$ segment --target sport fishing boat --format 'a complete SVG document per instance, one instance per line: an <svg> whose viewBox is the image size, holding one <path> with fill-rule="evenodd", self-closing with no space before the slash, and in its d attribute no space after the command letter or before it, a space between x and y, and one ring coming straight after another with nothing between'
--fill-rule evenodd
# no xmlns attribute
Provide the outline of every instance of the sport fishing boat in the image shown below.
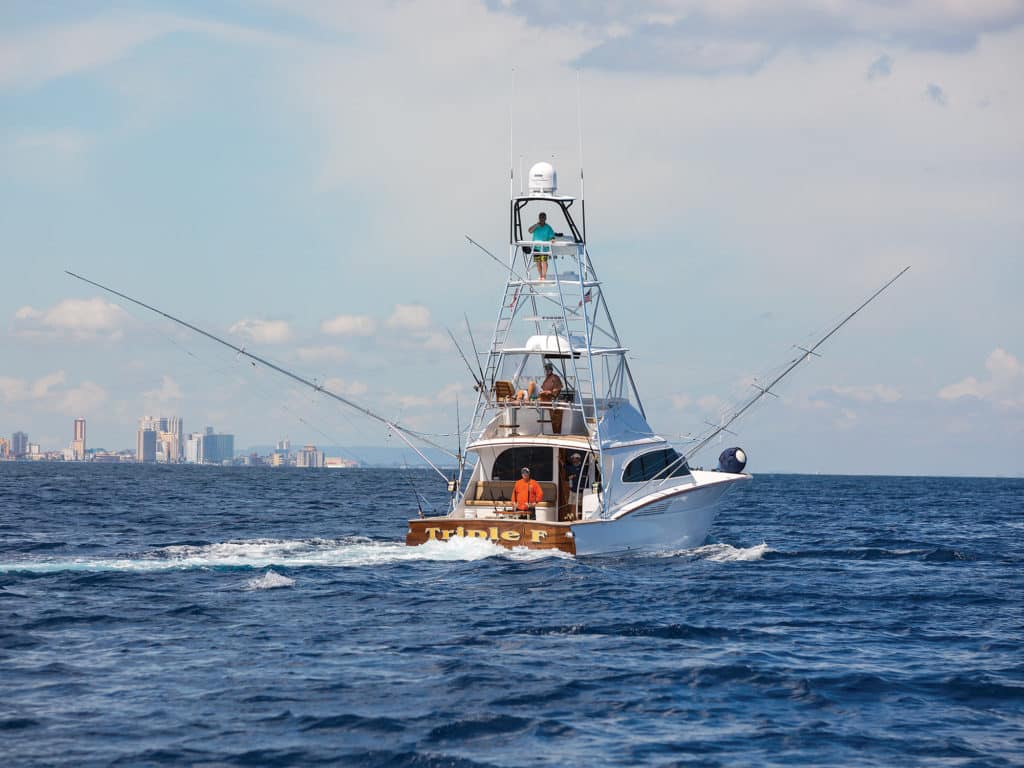
<svg viewBox="0 0 1024 768"><path fill-rule="evenodd" d="M735 446L721 453L716 471L693 469L689 460L729 427L850 320L910 268L901 271L809 347L796 347L800 353L764 385L754 382L754 393L679 452L650 425L587 246L584 202L581 193L579 223L571 213L576 199L558 194L556 170L546 162L531 167L527 189L510 195L509 249L506 261L483 249L507 274L491 343L482 362L470 366L479 393L464 453L461 427L455 453L424 434L396 422L316 382L158 308L73 272L66 274L170 320L382 424L414 450L448 485L447 514L410 519L405 543L415 545L462 538L487 540L503 547L557 550L576 555L686 549L703 544L723 496L738 483L747 480L745 451ZM431 446L456 460L458 472L451 480L419 446Z"/></svg>
<svg viewBox="0 0 1024 768"><path fill-rule="evenodd" d="M410 519L406 540L409 546L461 537L485 539L501 546L559 550L573 554L684 549L703 544L722 497L736 484L750 479L741 448L724 452L717 472L697 470L650 425L628 362L628 350L620 339L587 245L585 217L573 218L574 198L558 194L556 170L544 161L530 168L527 190L511 197L507 277L490 347L477 377L478 397L465 451L473 468L466 483L452 483L452 502L446 516Z"/></svg>

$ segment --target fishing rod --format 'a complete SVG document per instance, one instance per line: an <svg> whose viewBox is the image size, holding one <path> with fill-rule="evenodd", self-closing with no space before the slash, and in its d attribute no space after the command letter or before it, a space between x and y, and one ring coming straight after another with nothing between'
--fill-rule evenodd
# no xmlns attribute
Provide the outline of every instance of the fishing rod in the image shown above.
<svg viewBox="0 0 1024 768"><path fill-rule="evenodd" d="M464 317L468 336L469 336L473 350L479 374L479 379L482 383L485 376L482 366L480 364L480 355L478 350L470 323L468 319L468 314L464 313Z"/></svg>
<svg viewBox="0 0 1024 768"><path fill-rule="evenodd" d="M698 443L687 452L668 464L654 476L630 492L620 503L620 507L639 495L644 489L656 480L660 480L659 487L668 481L676 469L691 458L722 432L729 432L728 427L738 419L765 395L778 396L771 390L778 384L803 361L812 356L818 356L816 350L820 347L862 310L911 268L907 266L882 286L837 324L821 337L809 348L797 347L803 353L788 364L767 386L754 385L758 392L748 399L728 417L707 434L700 438Z"/></svg>
<svg viewBox="0 0 1024 768"><path fill-rule="evenodd" d="M428 501L417 490L408 475L406 474L410 469L407 462L403 461L403 468L406 472L401 475L405 478L413 493L418 507L418 515L421 519L425 517L423 506L421 501Z"/></svg>
<svg viewBox="0 0 1024 768"><path fill-rule="evenodd" d="M756 385L757 393L749 399L721 424L705 436L685 454L684 458L688 460L712 440L724 431L764 396L769 395L777 396L771 390L792 371L811 355L816 356L816 350L820 347L869 304L911 268L908 265L876 291L817 341L810 348L798 347L802 353L797 357L779 374L767 385L763 387Z"/></svg>
<svg viewBox="0 0 1024 768"><path fill-rule="evenodd" d="M465 363L475 383L475 387L476 391L483 391L484 385L481 371L481 378L478 378L476 371L470 363L451 330L446 328L447 332L459 354Z"/></svg>
<svg viewBox="0 0 1024 768"><path fill-rule="evenodd" d="M511 275L521 282L526 282L525 278L521 277L513 268L504 262L489 250L467 235L464 235L467 240L491 258L501 266L509 271Z"/></svg>
<svg viewBox="0 0 1024 768"><path fill-rule="evenodd" d="M450 510L454 512L457 502L458 492L462 486L465 458L462 447L461 417L458 398L456 395L457 446L458 444L457 461L457 472L453 472L451 480L449 481L448 488L450 495Z"/></svg>
<svg viewBox="0 0 1024 768"><path fill-rule="evenodd" d="M447 480L444 474L407 436L412 437L455 458L449 450L416 432L390 420L351 400L297 374L273 363L213 334L141 301L104 285L67 270L66 274L160 315L170 320L233 350L239 355L261 364L310 388L344 404L383 424L393 431L430 466L443 478Z"/></svg>

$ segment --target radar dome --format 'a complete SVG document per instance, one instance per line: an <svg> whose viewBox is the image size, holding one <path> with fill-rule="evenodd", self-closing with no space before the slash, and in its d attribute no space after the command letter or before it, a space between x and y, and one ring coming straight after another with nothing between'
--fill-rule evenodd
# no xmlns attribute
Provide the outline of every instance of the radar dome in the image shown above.
<svg viewBox="0 0 1024 768"><path fill-rule="evenodd" d="M557 172L551 164L546 162L540 162L533 165L529 172L529 192L532 194L555 194L557 187Z"/></svg>

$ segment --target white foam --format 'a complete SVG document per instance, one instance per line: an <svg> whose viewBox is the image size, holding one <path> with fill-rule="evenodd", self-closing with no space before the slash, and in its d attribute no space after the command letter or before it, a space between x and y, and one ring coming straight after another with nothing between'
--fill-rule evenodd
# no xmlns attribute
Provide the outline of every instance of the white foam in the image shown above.
<svg viewBox="0 0 1024 768"><path fill-rule="evenodd" d="M764 543L747 548L738 548L728 544L720 543L713 543L692 549L675 552L666 552L663 556L669 557L682 556L719 562L758 561L762 559L766 553L774 551Z"/></svg>
<svg viewBox="0 0 1024 768"><path fill-rule="evenodd" d="M130 557L0 562L0 573L16 571L42 573L66 571L124 571L147 572L217 568L324 567L361 567L408 561L470 561L493 557L517 560L534 560L549 557L572 557L566 553L550 550L507 549L485 540L473 538L453 538L447 542L432 541L412 548L401 542L372 540L360 536L343 539L325 539L279 540L271 539L235 540L199 546L178 545L161 548Z"/></svg>
<svg viewBox="0 0 1024 768"><path fill-rule="evenodd" d="M259 590L283 588L290 587L295 584L295 580L271 570L269 570L261 576L247 581L245 589L250 590Z"/></svg>

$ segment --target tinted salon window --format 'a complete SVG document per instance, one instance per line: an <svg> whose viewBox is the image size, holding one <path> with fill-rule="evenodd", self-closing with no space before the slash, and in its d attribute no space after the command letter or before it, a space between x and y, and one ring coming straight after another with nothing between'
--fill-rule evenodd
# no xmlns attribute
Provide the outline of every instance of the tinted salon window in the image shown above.
<svg viewBox="0 0 1024 768"><path fill-rule="evenodd" d="M530 467L533 480L541 481L552 481L552 448L524 446L505 450L496 458L492 471L492 480L519 480L522 467Z"/></svg>
<svg viewBox="0 0 1024 768"><path fill-rule="evenodd" d="M641 455L630 462L626 467L623 473L623 482L644 482L656 477L660 478L684 476L690 474L688 465L674 449L665 449ZM671 471L665 471L668 466L672 466Z"/></svg>

